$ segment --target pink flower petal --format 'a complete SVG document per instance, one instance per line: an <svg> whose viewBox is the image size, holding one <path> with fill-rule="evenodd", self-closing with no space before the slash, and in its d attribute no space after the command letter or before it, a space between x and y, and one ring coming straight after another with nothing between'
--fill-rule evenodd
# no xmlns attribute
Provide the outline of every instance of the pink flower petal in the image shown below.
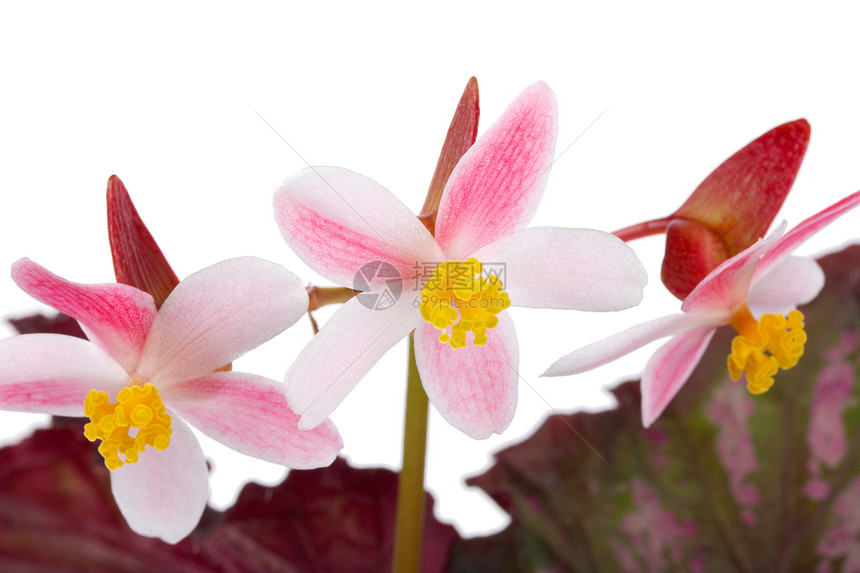
<svg viewBox="0 0 860 573"><path fill-rule="evenodd" d="M118 506L132 530L141 535L160 538L168 543L176 543L188 535L198 523L206 505L209 484L207 466L200 445L188 426L176 416L171 414L173 430L168 448L162 452L149 447L141 454L137 463L129 464L110 472L112 490Z"/></svg>
<svg viewBox="0 0 860 573"><path fill-rule="evenodd" d="M731 315L726 312L698 312L674 314L656 319L640 324L574 351L559 359L549 367L543 376L563 376L581 373L601 366L659 339L702 327L715 328L728 322Z"/></svg>
<svg viewBox="0 0 860 573"><path fill-rule="evenodd" d="M0 340L0 409L68 416L83 416L85 399L90 389L106 391L113 397L128 381L128 375L119 364L93 343L75 337L53 334L28 334Z"/></svg>
<svg viewBox="0 0 860 573"><path fill-rule="evenodd" d="M824 274L817 262L805 257L796 257L790 256L781 260L777 265L771 267L767 273L757 278L750 292L747 304L753 315L758 318L767 313L784 314L800 305L808 302L817 296L824 284Z"/></svg>
<svg viewBox="0 0 860 573"><path fill-rule="evenodd" d="M539 82L526 89L514 100L503 114L476 142L463 156L449 178L439 208L436 224L436 238L449 259L461 260L484 245L526 226L535 213L545 188L555 148L557 125L556 99L553 93L545 83Z"/></svg>
<svg viewBox="0 0 860 573"><path fill-rule="evenodd" d="M513 323L507 313L501 313L497 327L488 332L488 343L483 346L475 346L470 342L463 348L453 349L438 340L440 332L425 321L415 331L415 350L417 366L422 378L423 385L432 404L448 422L471 437L477 439L487 438L495 432L501 434L509 425L516 409L519 359L516 335Z"/></svg>
<svg viewBox="0 0 860 573"><path fill-rule="evenodd" d="M135 369L156 312L154 301L150 295L133 287L121 284L100 284L90 285L74 283L62 278L24 257L12 265L12 278L20 288L36 299L78 320L89 339L99 345L130 373Z"/></svg>
<svg viewBox="0 0 860 573"><path fill-rule="evenodd" d="M513 305L537 308L553 308L596 311L609 311L625 309L638 304L642 298L642 290L647 282L647 274L632 249L614 235L594 230L539 227L526 229L504 237L482 248L474 256L490 268L494 262L504 263L505 269L503 283Z"/></svg>
<svg viewBox="0 0 860 573"><path fill-rule="evenodd" d="M162 386L176 380L186 380L211 373L283 331L301 317L307 310L308 299L306 291L297 277L279 265L253 257L243 257L222 262L199 271L179 283L166 300L159 311L146 344L137 374L143 379Z"/></svg>
<svg viewBox="0 0 860 573"><path fill-rule="evenodd" d="M705 327L678 335L657 350L647 364L641 380L643 426L647 428L655 421L689 378L699 362L715 331L713 327Z"/></svg>
<svg viewBox="0 0 860 573"><path fill-rule="evenodd" d="M825 227L843 214L860 205L860 190L808 218L789 231L777 244L773 249L763 256L755 272L754 281L760 276L767 272L769 268L791 253L810 237Z"/></svg>
<svg viewBox="0 0 860 573"><path fill-rule="evenodd" d="M416 293L405 291L395 305L383 310L374 310L363 305L362 299L354 298L346 302L328 321L299 355L286 374L285 381L285 391L287 402L294 412L302 416L298 427L303 430L315 427L324 421L383 354L402 339L422 321L417 305Z"/></svg>
<svg viewBox="0 0 860 573"><path fill-rule="evenodd" d="M340 435L332 423L327 421L311 430L301 432L297 427L299 417L288 408L281 384L259 376L236 372L217 372L211 375L177 384L164 391L163 396L167 403L188 422L207 435L242 453L260 459L298 469L309 469L330 465L343 445Z"/></svg>
<svg viewBox="0 0 860 573"><path fill-rule="evenodd" d="M439 261L444 260L433 238L416 216L399 200L386 189L371 179L348 170L332 167L313 167L301 171L285 180L274 196L275 218L281 233L289 246L315 271L338 284L351 287L360 268L367 263L382 261L393 265L404 280L409 280L414 272L413 268L417 261Z"/></svg>
<svg viewBox="0 0 860 573"><path fill-rule="evenodd" d="M761 257L775 247L785 228L784 222L766 238L762 239L743 251L725 261L705 277L684 300L681 307L684 312L719 309L734 310L746 303L754 273Z"/></svg>

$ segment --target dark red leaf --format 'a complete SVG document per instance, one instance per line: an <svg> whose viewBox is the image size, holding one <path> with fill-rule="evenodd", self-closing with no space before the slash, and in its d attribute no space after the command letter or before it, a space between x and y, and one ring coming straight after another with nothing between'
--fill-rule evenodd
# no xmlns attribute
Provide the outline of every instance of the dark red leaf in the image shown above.
<svg viewBox="0 0 860 573"><path fill-rule="evenodd" d="M41 314L30 315L19 319L8 319L8 321L15 329L20 334L45 333L62 334L86 339L86 337L76 320L62 313L58 313L51 317Z"/></svg>
<svg viewBox="0 0 860 573"><path fill-rule="evenodd" d="M277 488L266 488L254 484L246 486L234 507L226 512L223 522L202 543L202 554L215 564L226 556L237 563L271 560L290 564L298 571L341 571L374 573L390 570L396 510L397 474L385 469L352 469L343 459L337 459L332 466L316 470L291 472L285 482ZM442 524L433 517L432 498L426 497L424 549L422 553L422 573L443 571L447 563L451 543L458 537L452 526Z"/></svg>
<svg viewBox="0 0 860 573"><path fill-rule="evenodd" d="M82 430L62 429L39 430L18 445L0 449L0 571L43 572L86 572L149 573L153 571L200 573L211 571L194 557L190 540L173 547L157 540L138 536L129 529L115 504L111 493L108 472L94 445L84 438Z"/></svg>
<svg viewBox="0 0 860 573"><path fill-rule="evenodd" d="M339 459L331 467L308 471L293 471L282 485L271 488L253 484L244 488L235 507L222 514L209 510L193 535L174 546L131 532L113 501L108 472L94 445L84 438L81 424L40 430L17 445L0 449L0 572L119 572L222 573L280 571L363 572L387 571L391 565L397 481L394 472L378 469L354 469ZM428 494L423 573L444 571L452 543L458 538L454 529L432 518L432 500Z"/></svg>

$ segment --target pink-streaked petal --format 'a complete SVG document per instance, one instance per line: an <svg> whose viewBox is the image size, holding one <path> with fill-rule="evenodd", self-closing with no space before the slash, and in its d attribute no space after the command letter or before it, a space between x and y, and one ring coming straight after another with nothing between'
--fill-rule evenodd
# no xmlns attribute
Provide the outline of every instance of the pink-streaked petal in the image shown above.
<svg viewBox="0 0 860 573"><path fill-rule="evenodd" d="M462 259L486 244L526 226L535 213L545 188L555 148L557 125L556 101L552 90L542 81L524 90L510 105L494 125L487 130L463 156L448 180L439 208L436 224L436 238L449 259Z"/></svg>
<svg viewBox="0 0 860 573"><path fill-rule="evenodd" d="M655 421L689 378L702 356L715 332L713 328L707 327L680 334L658 349L647 364L641 382L643 426L647 428Z"/></svg>
<svg viewBox="0 0 860 573"><path fill-rule="evenodd" d="M196 526L206 506L209 485L207 465L198 441L188 426L171 412L172 432L168 449L161 451L148 447L140 454L138 463L124 465L110 473L112 490L118 506L128 524L136 533L149 537L157 537L168 543L175 544L189 534Z"/></svg>
<svg viewBox="0 0 860 573"><path fill-rule="evenodd" d="M352 287L357 273L363 265L377 261L389 262L406 281L413 276L415 262L440 262L444 259L432 236L416 216L398 199L386 189L371 179L348 170L334 167L313 167L299 171L284 182L274 195L275 218L282 235L290 247L316 272L338 284Z"/></svg>
<svg viewBox="0 0 860 573"><path fill-rule="evenodd" d="M753 278L754 282L774 265L791 253L810 237L821 230L840 216L860 205L860 191L854 193L808 218L789 231L785 236L780 239L774 248L762 256Z"/></svg>
<svg viewBox="0 0 860 573"><path fill-rule="evenodd" d="M516 409L519 358L516 334L513 323L507 313L501 313L497 327L488 331L488 343L483 346L474 346L470 340L464 348L453 349L438 340L440 332L429 323L422 323L415 331L415 357L424 388L431 403L449 423L474 439L484 439L495 433L501 434L509 425Z"/></svg>
<svg viewBox="0 0 860 573"><path fill-rule="evenodd" d="M301 280L282 266L255 257L243 257L222 262L199 271L180 282L160 308L145 347L137 374L143 379L159 384L206 375L231 362L243 354L282 332L296 321L307 311L308 297Z"/></svg>
<svg viewBox="0 0 860 573"><path fill-rule="evenodd" d="M705 277L693 290L682 303L682 311L688 312L719 309L734 310L746 303L756 266L763 255L775 247L785 228L785 221L766 238L762 239L743 251L725 261Z"/></svg>
<svg viewBox="0 0 860 573"><path fill-rule="evenodd" d="M131 286L120 284L80 284L67 281L28 259L23 258L12 265L12 278L19 287L34 298L78 320L89 339L100 346L130 373L135 369L156 313L156 307L150 295Z"/></svg>
<svg viewBox="0 0 860 573"><path fill-rule="evenodd" d="M703 312L683 313L666 316L640 324L574 351L562 357L549 367L543 376L563 376L581 373L601 366L659 339L702 327L715 328L728 322L731 315L723 310L715 312Z"/></svg>
<svg viewBox="0 0 860 573"><path fill-rule="evenodd" d="M340 435L330 420L311 430L301 431L296 427L300 418L289 409L280 383L255 375L237 372L217 372L211 375L174 385L162 392L165 402L188 422L202 432L236 450L252 457L298 469L309 469L330 465L343 445Z"/></svg>
<svg viewBox="0 0 860 573"><path fill-rule="evenodd" d="M0 410L10 410L68 416L83 416L85 399L90 389L106 390L113 398L128 380L128 375L116 361L91 342L75 337L53 334L28 334L0 340Z"/></svg>
<svg viewBox="0 0 860 573"><path fill-rule="evenodd" d="M355 298L348 301L331 317L299 355L287 372L285 378L285 393L287 401L292 410L302 416L298 427L303 430L316 427L326 419L385 352L402 339L422 321L417 305L417 293L405 290L395 305L382 310L374 310L363 305L363 299Z"/></svg>
<svg viewBox="0 0 860 573"><path fill-rule="evenodd" d="M777 265L771 267L768 272L756 280L751 290L747 304L753 315L757 318L766 313L785 314L799 305L807 303L817 296L823 287L825 279L823 271L816 261L810 258L790 256L781 260Z"/></svg>
<svg viewBox="0 0 860 573"><path fill-rule="evenodd" d="M480 249L474 256L485 265L485 269L494 268L496 263L505 264L503 283L513 305L536 308L551 308L596 311L610 311L626 309L639 303L642 298L642 289L647 283L647 274L632 249L614 235L595 230L539 227L523 230L504 237Z"/></svg>

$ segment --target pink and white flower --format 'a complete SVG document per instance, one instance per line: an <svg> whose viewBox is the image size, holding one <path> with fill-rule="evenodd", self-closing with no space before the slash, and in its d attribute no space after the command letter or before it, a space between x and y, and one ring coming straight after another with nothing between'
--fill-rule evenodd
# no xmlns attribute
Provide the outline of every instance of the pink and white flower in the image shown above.
<svg viewBox="0 0 860 573"><path fill-rule="evenodd" d="M563 376L585 372L612 361L660 338L672 336L648 361L641 380L643 426L648 427L656 420L694 371L717 328L731 324L740 332L733 344L728 366L733 378L738 379L742 371L747 370L746 379L751 392L758 393L768 390L777 368L790 368L802 354L805 335L802 329L802 314L792 309L815 298L824 284L823 272L813 259L790 255L800 244L841 215L860 204L859 191L807 219L784 235L785 222L770 235L722 263L696 286L681 305L682 313L659 318L636 326L568 354L551 365L543 376ZM768 322L784 322L781 332L762 337L759 331ZM784 365L777 354L787 352ZM792 331L787 324L799 321ZM788 322L780 315L789 313ZM750 352L750 344L759 348ZM752 353L754 361L748 362Z"/></svg>
<svg viewBox="0 0 860 573"><path fill-rule="evenodd" d="M361 268L369 263L394 272L368 286L371 298L387 291L403 293L388 309L374 309L361 294L343 305L305 348L286 374L286 396L291 407L301 415L300 428L312 428L325 419L386 351L414 329L417 367L430 401L450 423L472 437L484 438L509 426L516 406L519 358L517 339L512 320L502 309L507 303L527 307L601 311L620 310L639 303L647 277L634 252L615 236L591 229L525 228L537 210L553 159L557 126L555 94L542 82L526 89L462 157L446 184L436 219L435 238L404 204L375 181L347 170L331 167L307 168L287 179L274 195L276 221L286 241L308 265L333 282L352 287ZM452 320L462 319L451 331L451 321L434 326L422 318L430 278L415 268L480 267L480 262L505 264L504 295L497 293L498 282L478 285L474 300L502 306L474 321L454 312ZM451 345L470 328L474 328L475 340L460 339L459 348ZM439 311L438 307L424 309L429 314ZM456 297L448 292L445 305Z"/></svg>
<svg viewBox="0 0 860 573"><path fill-rule="evenodd" d="M83 417L88 393L95 389L114 399L121 393L139 392L147 385L156 388L157 407L166 406L172 430L166 449L142 448L138 461L116 458L121 466L109 473L116 502L133 531L175 543L193 530L205 508L208 491L208 470L200 445L183 418L206 434L243 453L294 468L312 468L330 464L343 443L330 421L310 433L297 430L298 417L288 409L279 383L259 376L219 369L292 325L307 310L307 296L300 280L280 265L248 257L229 260L199 271L178 284L158 311L150 294L124 284L79 284L66 281L25 258L12 265L12 276L16 283L33 297L77 319L91 341L55 334L28 334L0 340L0 409Z"/></svg>

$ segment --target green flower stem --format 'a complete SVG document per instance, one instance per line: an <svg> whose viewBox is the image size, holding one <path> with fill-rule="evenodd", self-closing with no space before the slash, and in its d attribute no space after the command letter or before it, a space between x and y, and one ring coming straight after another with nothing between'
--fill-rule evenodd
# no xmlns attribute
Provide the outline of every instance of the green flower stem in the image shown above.
<svg viewBox="0 0 860 573"><path fill-rule="evenodd" d="M402 469L399 478L395 540L392 572L397 573L417 573L420 569L425 507L424 474L427 437L428 405L428 398L423 388L415 359L414 333L409 335L409 353Z"/></svg>

